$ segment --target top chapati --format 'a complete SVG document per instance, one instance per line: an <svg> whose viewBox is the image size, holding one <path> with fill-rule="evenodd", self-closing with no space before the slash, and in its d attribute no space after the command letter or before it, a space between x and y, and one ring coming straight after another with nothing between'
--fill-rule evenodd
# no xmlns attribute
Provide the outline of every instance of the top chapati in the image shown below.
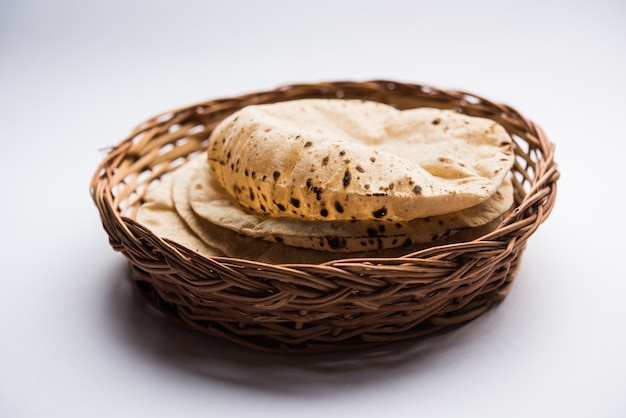
<svg viewBox="0 0 626 418"><path fill-rule="evenodd" d="M208 146L208 162L214 176L227 193L243 207L266 216L319 220L375 220L404 221L455 212L474 206L490 198L500 188L514 161L513 142L503 127L489 119L472 117L449 110L422 108L401 111L381 103L355 100L305 99L269 104L248 106L226 118L212 133Z"/></svg>

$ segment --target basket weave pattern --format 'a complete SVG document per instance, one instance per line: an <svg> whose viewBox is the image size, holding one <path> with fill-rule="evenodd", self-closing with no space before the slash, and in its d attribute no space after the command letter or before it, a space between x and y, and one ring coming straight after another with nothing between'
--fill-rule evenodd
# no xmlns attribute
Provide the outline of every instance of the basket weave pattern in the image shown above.
<svg viewBox="0 0 626 418"><path fill-rule="evenodd" d="M109 152L92 178L90 191L113 249L122 253L130 263L132 280L145 299L166 316L192 329L263 351L302 353L359 348L442 332L476 318L505 297L510 289L528 239L549 215L554 205L559 174L553 158L554 148L540 128L512 108L464 92L438 89L428 86L387 81L337 82L290 85L268 91L209 101L173 110L149 119ZM513 168L514 208L494 231L473 241L432 247L400 258L341 259L324 264L273 265L247 260L222 257L206 258L174 242L162 239L133 219L147 192L159 179L204 149L211 131L223 118L247 105L275 102L302 98L339 98L373 100L393 105L400 109L419 107L451 108L469 115L489 118L501 124L511 135L515 143L516 161Z"/></svg>

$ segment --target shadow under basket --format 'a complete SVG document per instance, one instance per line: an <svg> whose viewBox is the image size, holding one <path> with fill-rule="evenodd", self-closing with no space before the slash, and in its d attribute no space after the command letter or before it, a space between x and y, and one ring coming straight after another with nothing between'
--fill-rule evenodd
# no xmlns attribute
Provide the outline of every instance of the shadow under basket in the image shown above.
<svg viewBox="0 0 626 418"><path fill-rule="evenodd" d="M259 350L286 353L307 353L361 348L440 333L475 319L504 298L510 289L528 239L549 215L555 202L558 171L553 159L554 147L539 127L512 108L465 92L444 90L429 86L388 81L332 82L290 85L267 91L208 101L169 111L146 121L107 154L91 180L90 191L113 249L122 253L129 261L134 285L147 301L166 316L189 328ZM513 138L516 158L512 171L514 190L514 206L495 230L472 241L432 247L397 258L373 258L341 259L322 264L277 265L227 257L205 257L177 243L161 238L133 219L146 194L160 179L193 156L206 150L207 140L214 127L228 115L248 105L278 102L304 98L337 98L370 100L390 104L400 109L429 107L453 109L464 114L492 119L502 125Z"/></svg>

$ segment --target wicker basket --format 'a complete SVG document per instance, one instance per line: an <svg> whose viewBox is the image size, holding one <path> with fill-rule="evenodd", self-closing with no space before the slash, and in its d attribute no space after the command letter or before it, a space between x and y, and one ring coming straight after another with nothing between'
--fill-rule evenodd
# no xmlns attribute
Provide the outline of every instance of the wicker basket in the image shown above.
<svg viewBox="0 0 626 418"><path fill-rule="evenodd" d="M260 350L275 352L305 353L360 348L443 332L476 318L505 297L510 289L528 239L549 215L555 202L558 173L553 157L554 148L539 127L512 108L464 92L443 90L427 86L386 81L338 82L291 85L268 91L209 101L173 110L148 120L111 150L94 174L90 190L113 249L122 253L130 262L132 280L141 294L164 315L192 329ZM432 247L400 258L342 259L324 264L273 265L248 260L220 257L206 258L174 242L162 239L133 219L146 193L161 177L205 149L210 132L225 116L247 105L314 97L323 98L354 98L384 102L402 109L420 107L452 108L469 115L489 118L501 124L514 137L516 157L513 169L515 207L496 230L473 241Z"/></svg>

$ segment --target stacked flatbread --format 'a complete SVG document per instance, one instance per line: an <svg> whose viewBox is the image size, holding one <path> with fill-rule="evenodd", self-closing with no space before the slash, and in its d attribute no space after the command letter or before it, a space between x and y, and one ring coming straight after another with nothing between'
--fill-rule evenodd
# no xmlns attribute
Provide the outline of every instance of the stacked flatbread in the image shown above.
<svg viewBox="0 0 626 418"><path fill-rule="evenodd" d="M513 202L513 189L509 173L514 160L513 142L505 130L493 120L466 116L451 110L421 108L401 111L380 103L356 100L307 99L246 107L225 119L212 133L206 152L193 158L150 190L137 215L137 220L161 237L171 239L206 256L228 256L272 263L318 263L345 257L395 257L429 246L473 239L495 228Z"/></svg>

